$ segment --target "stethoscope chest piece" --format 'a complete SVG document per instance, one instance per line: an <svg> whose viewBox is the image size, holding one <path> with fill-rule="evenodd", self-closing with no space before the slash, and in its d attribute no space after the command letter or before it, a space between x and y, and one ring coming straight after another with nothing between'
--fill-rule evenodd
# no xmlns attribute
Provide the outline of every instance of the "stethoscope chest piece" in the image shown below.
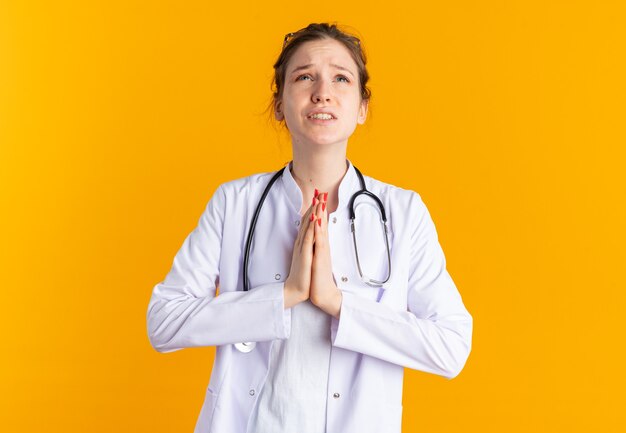
<svg viewBox="0 0 626 433"><path fill-rule="evenodd" d="M244 342L240 343L237 343L234 345L236 349L243 353L247 353L252 351L256 345L256 343L254 342Z"/></svg>

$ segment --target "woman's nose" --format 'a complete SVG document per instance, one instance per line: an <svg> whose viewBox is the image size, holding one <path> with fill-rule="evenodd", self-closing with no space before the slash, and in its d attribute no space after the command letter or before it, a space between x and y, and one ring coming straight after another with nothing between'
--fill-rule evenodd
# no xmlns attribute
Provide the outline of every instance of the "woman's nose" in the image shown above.
<svg viewBox="0 0 626 433"><path fill-rule="evenodd" d="M329 85L322 80L320 80L318 85L314 88L312 95L312 100L315 104L321 101L330 101L331 97L331 93L330 90Z"/></svg>

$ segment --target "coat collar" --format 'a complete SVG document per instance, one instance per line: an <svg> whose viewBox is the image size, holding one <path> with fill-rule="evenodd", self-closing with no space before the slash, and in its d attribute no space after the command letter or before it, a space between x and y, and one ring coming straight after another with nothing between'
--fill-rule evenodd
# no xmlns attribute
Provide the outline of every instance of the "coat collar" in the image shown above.
<svg viewBox="0 0 626 433"><path fill-rule="evenodd" d="M346 159L348 170L340 182L338 194L339 196L339 203L336 213L341 213L346 210L350 199L353 194L361 189L359 180L355 170L350 160ZM291 173L293 161L290 161L283 172L282 177L282 181L289 201L298 214L302 206L303 200L302 193Z"/></svg>

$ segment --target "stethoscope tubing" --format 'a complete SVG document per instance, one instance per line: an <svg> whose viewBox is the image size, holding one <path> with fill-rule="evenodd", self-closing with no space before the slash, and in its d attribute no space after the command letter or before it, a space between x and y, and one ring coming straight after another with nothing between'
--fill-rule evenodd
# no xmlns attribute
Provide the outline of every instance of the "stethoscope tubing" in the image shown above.
<svg viewBox="0 0 626 433"><path fill-rule="evenodd" d="M285 167L277 171L266 187L258 203L251 222L246 242L243 265L243 279L244 291L249 291L248 276L248 270L249 256L253 235L261 208L272 186L279 177L281 176L285 169Z"/></svg>
<svg viewBox="0 0 626 433"><path fill-rule="evenodd" d="M265 189L256 207L250 226L245 246L243 265L243 291L249 291L248 272L249 257L255 228L262 206L271 188L278 178L280 178L286 167L277 171L271 179ZM364 194L375 200L381 212L384 229L388 255L389 265L391 261L390 259L389 246L387 236L387 228L386 224L387 220L385 209L380 199L366 188L364 178L361 172L353 165L360 182L361 190L356 193L350 198L349 205L349 215L351 222L351 229L354 238L354 222L355 218L354 201L359 195ZM370 280L374 283L381 284L388 281L391 269L389 267L389 273L387 279L380 281ZM357 265L361 276L363 276L358 258L357 253ZM356 248L356 239L353 240Z"/></svg>
<svg viewBox="0 0 626 433"><path fill-rule="evenodd" d="M362 174L357 168L353 166L359 178L361 189L350 198L349 205L349 212L351 224L351 229L355 250L357 266L361 278L369 285L380 286L389 280L391 273L391 260L388 237L386 212L381 201L377 196L366 189L365 182ZM354 223L355 218L354 203L355 199L362 194L367 195L375 200L381 212L383 228L384 230L388 261L389 265L387 278L383 281L379 281L364 277L358 255ZM248 233L245 247L243 263L243 291L249 291L248 272L249 258L253 236L257 221L263 204L271 188L276 181L283 173L286 167L284 167L275 173L266 187L258 203L253 216ZM247 353L253 350L256 346L256 342L242 342L234 344L236 349L243 353Z"/></svg>

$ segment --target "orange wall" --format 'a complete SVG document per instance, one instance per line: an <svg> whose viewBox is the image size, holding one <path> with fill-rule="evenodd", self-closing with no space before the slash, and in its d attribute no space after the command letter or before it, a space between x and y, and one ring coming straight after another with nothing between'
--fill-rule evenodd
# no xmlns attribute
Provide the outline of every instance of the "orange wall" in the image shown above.
<svg viewBox="0 0 626 433"><path fill-rule="evenodd" d="M192 432L209 377L214 348L203 348L159 355L148 343L145 318L152 287L163 279L186 235L192 230L217 184L257 172L276 170L290 159L290 143L264 117L273 65L285 34L311 22L334 21L357 28L369 55L372 92L371 116L350 141L349 158L366 174L420 193L432 213L451 273L475 322L473 351L463 372L453 381L407 369L404 399L404 432L591 432L616 432L625 422L624 280L625 210L625 9L622 1L502 1L400 2L346 1L338 3L240 3L119 1L0 2L0 212L2 288L0 375L0 430L32 432Z"/></svg>

